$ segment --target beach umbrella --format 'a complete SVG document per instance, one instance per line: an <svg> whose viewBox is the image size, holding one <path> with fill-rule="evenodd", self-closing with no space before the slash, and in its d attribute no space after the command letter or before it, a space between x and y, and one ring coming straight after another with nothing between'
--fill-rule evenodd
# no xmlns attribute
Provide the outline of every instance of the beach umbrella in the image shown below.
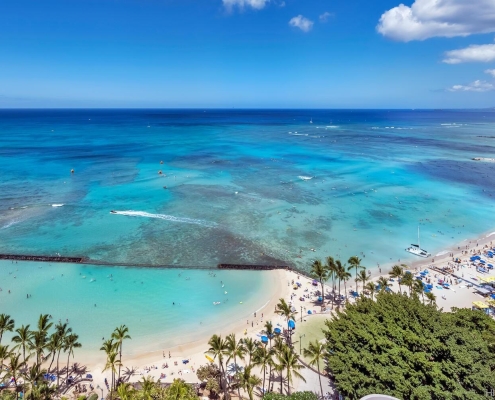
<svg viewBox="0 0 495 400"><path fill-rule="evenodd" d="M279 335L281 333L281 329L279 328L275 328L274 331L275 334Z"/></svg>
<svg viewBox="0 0 495 400"><path fill-rule="evenodd" d="M214 363L214 359L208 355L205 355L205 357L209 362Z"/></svg>
<svg viewBox="0 0 495 400"><path fill-rule="evenodd" d="M290 319L288 322L288 325L289 329L295 329L296 325L294 320Z"/></svg>
<svg viewBox="0 0 495 400"><path fill-rule="evenodd" d="M266 336L261 336L261 342L266 344L267 342L268 344L268 337Z"/></svg>
<svg viewBox="0 0 495 400"><path fill-rule="evenodd" d="M313 313L311 312L313 311L309 310L306 312L311 315Z"/></svg>

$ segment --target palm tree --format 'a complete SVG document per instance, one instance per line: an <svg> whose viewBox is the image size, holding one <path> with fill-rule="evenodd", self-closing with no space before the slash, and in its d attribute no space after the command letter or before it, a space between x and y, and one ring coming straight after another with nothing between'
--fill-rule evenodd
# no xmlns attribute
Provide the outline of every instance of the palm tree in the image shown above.
<svg viewBox="0 0 495 400"><path fill-rule="evenodd" d="M122 344L125 339L131 339L128 328L126 325L121 325L120 327L116 328L112 334L112 338L115 339L117 345L118 343L119 351L119 360L121 364L122 360ZM120 373L121 365L120 363L119 365L118 378L118 382L120 382Z"/></svg>
<svg viewBox="0 0 495 400"><path fill-rule="evenodd" d="M394 265L392 269L393 270L389 272L390 277L396 279L398 279L399 291L401 293L402 293L401 288L401 279L403 278L404 272L402 266L396 265Z"/></svg>
<svg viewBox="0 0 495 400"><path fill-rule="evenodd" d="M367 272L363 269L361 270L360 270L358 274L357 281L362 282L363 284L363 291L365 286L365 285L368 280L370 279L371 275L366 273Z"/></svg>
<svg viewBox="0 0 495 400"><path fill-rule="evenodd" d="M78 336L77 334L72 333L65 337L64 345L63 350L68 353L67 372L67 380L69 376L69 365L70 355L72 354L74 358L74 348L79 348L83 345L77 341L79 337Z"/></svg>
<svg viewBox="0 0 495 400"><path fill-rule="evenodd" d="M15 323L13 319L7 314L2 314L4 313L0 314L0 345L4 332L12 332L14 328Z"/></svg>
<svg viewBox="0 0 495 400"><path fill-rule="evenodd" d="M18 398L17 393L17 378L18 380L20 373L21 375L21 370L24 366L25 365L25 361L19 361L20 355L19 353L11 353L9 358L9 362L7 365L9 376L13 379L15 387L16 387L16 399Z"/></svg>
<svg viewBox="0 0 495 400"><path fill-rule="evenodd" d="M310 275L319 280L321 286L321 290L322 294L323 304L325 303L325 299L324 282L325 281L329 278L329 272L325 266L321 263L321 260L315 260L312 265L310 272Z"/></svg>
<svg viewBox="0 0 495 400"><path fill-rule="evenodd" d="M363 290L365 289L370 292L372 300L374 298L374 294L376 290L376 286L375 286L374 282L369 282L364 286Z"/></svg>
<svg viewBox="0 0 495 400"><path fill-rule="evenodd" d="M424 289L423 282L419 280L414 280L412 287L413 293L417 295L421 294L422 296L423 304L424 302Z"/></svg>
<svg viewBox="0 0 495 400"><path fill-rule="evenodd" d="M271 346L271 341L274 336L274 330L273 325L271 321L267 321L265 324L264 329L266 334L268 338L270 343L270 348Z"/></svg>
<svg viewBox="0 0 495 400"><path fill-rule="evenodd" d="M117 394L120 400L131 400L133 397L134 389L132 385L130 383L126 382L119 385L117 389Z"/></svg>
<svg viewBox="0 0 495 400"><path fill-rule="evenodd" d="M68 335L72 333L72 328L69 328L67 323L58 323L55 328L55 332L58 337L57 340L57 346L58 344L57 351L57 387L59 384L59 362L60 354L64 347L65 342Z"/></svg>
<svg viewBox="0 0 495 400"><path fill-rule="evenodd" d="M12 339L13 343L14 342L18 344L14 347L17 348L22 348L23 354L23 359L25 363L26 361L26 357L25 353L26 347L28 347L29 346L32 335L32 333L29 329L30 325L25 326L23 325L14 332L18 333Z"/></svg>
<svg viewBox="0 0 495 400"><path fill-rule="evenodd" d="M405 273L401 279L401 283L406 286L409 287L409 295L411 295L411 292L414 279L411 273Z"/></svg>
<svg viewBox="0 0 495 400"><path fill-rule="evenodd" d="M119 351L118 350L118 343L114 342L113 339L109 339L105 341L104 341L100 350L104 351L107 355L113 352Z"/></svg>
<svg viewBox="0 0 495 400"><path fill-rule="evenodd" d="M351 277L351 273L343 269L341 277L344 282L345 294L346 300L347 298L347 294L346 283Z"/></svg>
<svg viewBox="0 0 495 400"><path fill-rule="evenodd" d="M248 366L251 365L252 358L256 352L259 346L259 342L250 338L246 338L242 340L245 351L246 354L249 355L249 359Z"/></svg>
<svg viewBox="0 0 495 400"><path fill-rule="evenodd" d="M46 370L40 368L40 364L34 363L23 375L26 381L30 384L31 388L31 392L29 396L27 397L34 400L36 397L33 392L38 385L42 382L43 378L43 376L46 372Z"/></svg>
<svg viewBox="0 0 495 400"><path fill-rule="evenodd" d="M8 358L10 356L11 352L8 345L0 345L0 360L1 360L0 364L0 371L2 367L1 366L2 365L4 364L4 360Z"/></svg>
<svg viewBox="0 0 495 400"><path fill-rule="evenodd" d="M207 343L210 347L206 353L212 355L214 359L218 358L219 366L222 374L223 380L226 383L225 372L223 365L223 357L226 351L226 343L221 336L214 334ZM221 382L221 385L224 392L224 398L227 399L227 393L226 389L225 384Z"/></svg>
<svg viewBox="0 0 495 400"><path fill-rule="evenodd" d="M294 318L297 313L296 311L292 311L291 306L289 306L285 300L285 299L281 298L280 297L279 302L276 306L275 311L275 313L286 318L287 323L288 325L289 320ZM288 328L289 332L289 344L291 341L291 336L292 330L289 326Z"/></svg>
<svg viewBox="0 0 495 400"><path fill-rule="evenodd" d="M340 304L341 288L341 282L343 278L345 270L345 269L340 260L337 260L335 261L336 265L336 271L335 273L339 283L339 302Z"/></svg>
<svg viewBox="0 0 495 400"><path fill-rule="evenodd" d="M42 332L46 335L48 331L53 325L53 323L49 322L50 316L47 314L41 314L38 321L38 331Z"/></svg>
<svg viewBox="0 0 495 400"><path fill-rule="evenodd" d="M429 303L429 305L434 305L436 301L436 296L431 292L426 292L426 298L428 299Z"/></svg>
<svg viewBox="0 0 495 400"><path fill-rule="evenodd" d="M232 359L234 360L235 368L238 368L237 362L237 358L244 359L245 349L241 340L239 341L236 340L235 334L231 334L226 337L226 355L228 356L227 363ZM238 386L238 394L240 399L240 389Z"/></svg>
<svg viewBox="0 0 495 400"><path fill-rule="evenodd" d="M306 381L305 379L298 371L305 368L300 362L299 357L290 346L285 346L281 352L277 354L277 359L278 359L281 372L282 373L281 378L283 378L283 371L286 370L287 381L288 387L288 393L290 396L290 385L292 382L292 377L293 375L302 379L305 383Z"/></svg>
<svg viewBox="0 0 495 400"><path fill-rule="evenodd" d="M326 353L326 347L322 343L317 340L313 341L315 342L310 342L307 349L306 347L303 351L304 356L310 358L309 364L312 366L317 366L320 386L321 391L321 395L323 398L323 391L321 379L320 368L320 362L323 360Z"/></svg>
<svg viewBox="0 0 495 400"><path fill-rule="evenodd" d="M327 269L329 276L332 280L332 294L331 298L332 304L332 309L333 307L334 300L335 284L335 279L337 275L337 267L333 257L329 256L326 259L325 269L326 268Z"/></svg>
<svg viewBox="0 0 495 400"><path fill-rule="evenodd" d="M273 359L274 351L270 348L269 350L264 346L262 346L257 348L256 352L253 358L253 364L256 366L260 366L263 376L263 396L265 393L265 388L266 368L270 366L269 379L268 386L270 386L271 374L271 369L273 365Z"/></svg>
<svg viewBox="0 0 495 400"><path fill-rule="evenodd" d="M348 266L348 271L350 271L353 269L355 269L355 274L356 292L358 289L357 290L358 275L358 268L361 269L365 269L364 267L360 265L360 264L362 260L357 256L351 256L348 260L349 268Z"/></svg>
<svg viewBox="0 0 495 400"><path fill-rule="evenodd" d="M106 370L110 370L111 374L111 380L110 395L112 399L112 393L115 389L115 375L117 371L117 366L119 366L120 362L118 358L118 354L115 350L107 355L107 360L104 368L102 372L105 372Z"/></svg>
<svg viewBox="0 0 495 400"><path fill-rule="evenodd" d="M46 344L46 349L47 349L49 353L48 353L47 357L52 356L52 359L48 368L48 372L50 372L53 363L58 350L60 348L62 340L61 341L60 337L57 332L54 332L50 337L47 343Z"/></svg>
<svg viewBox="0 0 495 400"><path fill-rule="evenodd" d="M33 333L32 331L31 339L29 345L29 349L32 350L36 353L36 363L39 364L41 363L41 358L43 354L43 352L46 347L47 342L46 339L46 333L42 331L34 331Z"/></svg>
<svg viewBox="0 0 495 400"><path fill-rule="evenodd" d="M388 279L382 276L377 280L377 283L380 287L379 291L381 293L385 292L387 288L391 286L391 285L388 280Z"/></svg>
<svg viewBox="0 0 495 400"><path fill-rule="evenodd" d="M255 386L261 384L261 379L255 375L251 374L252 366L247 366L242 372L238 372L236 375L238 382L236 385L240 393L240 387L247 391L250 400L253 400L253 390ZM240 399L240 394L239 396Z"/></svg>
<svg viewBox="0 0 495 400"><path fill-rule="evenodd" d="M141 392L145 400L146 399L151 400L152 398L152 392L155 387L154 377L143 377L142 381L140 381L141 385ZM117 355L117 353L114 354Z"/></svg>

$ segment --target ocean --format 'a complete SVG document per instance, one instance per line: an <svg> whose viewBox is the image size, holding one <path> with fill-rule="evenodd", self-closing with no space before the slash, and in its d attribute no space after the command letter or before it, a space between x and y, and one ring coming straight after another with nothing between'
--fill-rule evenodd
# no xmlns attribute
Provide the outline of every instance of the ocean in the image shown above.
<svg viewBox="0 0 495 400"><path fill-rule="evenodd" d="M183 294L184 307L198 307L198 315L187 311L181 333L191 329L190 320L197 324L199 315L210 316L215 323L237 311L240 299L254 299L247 314L266 300L266 287L260 273L222 272L225 281L230 280L236 294L221 311L211 303L224 296L217 279L209 279L207 268L226 263L289 265L307 271L313 260L331 255L344 261L356 254L370 271L389 263L413 261L414 257L403 250L416 241L419 226L422 246L435 255L451 245L495 228L495 163L471 160L475 157L495 157L495 114L494 110L143 110L0 110L0 253L8 253L78 256L118 265L174 266L182 269L119 268L112 274L111 267L52 265L32 263L0 263L0 275L6 278L0 297L1 308L21 317L23 323L35 323L36 313L53 308L54 317L76 319L78 310L90 310L95 323L102 323L97 335L119 323L138 326L138 312L128 314L128 322L118 318L105 322L106 314L121 316L128 307L127 299L151 315L161 312L164 303L171 318L154 325L143 321L138 330L144 344L147 326L158 332L173 332L169 322L178 319L169 303ZM189 297L185 280L178 273L191 274L191 281L204 280L202 292ZM37 296L36 307L26 307L26 292ZM7 300L6 286L16 290L19 300ZM95 289L105 282L101 299ZM100 304L111 307L99 316ZM141 289L141 279L146 279L149 289ZM91 324L82 336L90 336ZM207 323L201 329L212 329Z"/></svg>

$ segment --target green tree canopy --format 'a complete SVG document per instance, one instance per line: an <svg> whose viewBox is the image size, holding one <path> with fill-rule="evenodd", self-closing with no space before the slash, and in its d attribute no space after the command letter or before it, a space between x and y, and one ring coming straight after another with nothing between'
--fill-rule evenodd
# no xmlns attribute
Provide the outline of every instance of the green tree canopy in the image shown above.
<svg viewBox="0 0 495 400"><path fill-rule="evenodd" d="M455 309L451 312L444 312L433 305L425 305L415 296L392 293L382 293L376 296L376 301L363 297L326 322L326 331L329 369L334 376L337 389L348 399L358 399L370 393L388 394L399 398L424 400L431 399L485 399L486 390L495 389L495 356L493 350L493 339L495 332L495 322L482 312L465 309Z"/></svg>

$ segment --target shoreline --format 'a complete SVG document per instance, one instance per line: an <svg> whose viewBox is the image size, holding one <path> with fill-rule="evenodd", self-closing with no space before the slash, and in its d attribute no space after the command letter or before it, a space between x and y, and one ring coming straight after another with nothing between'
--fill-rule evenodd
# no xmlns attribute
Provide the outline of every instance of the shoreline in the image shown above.
<svg viewBox="0 0 495 400"><path fill-rule="evenodd" d="M270 276L269 282L270 298L256 310L242 312L232 321L226 321L216 328L212 328L215 333L224 337L233 332L237 339L248 337L259 340L259 333L266 321L271 320L274 326L284 326L285 321L275 313L275 306L281 298L292 300L297 312L296 323L308 319L307 308L317 312L311 318L328 318L335 312L335 308L322 317L319 306L310 300L305 302L298 300L304 288L320 290L320 286L311 286L312 279L307 272L294 269L278 269L260 272ZM198 383L194 370L200 366L208 363L203 353L209 348L207 343L211 335L205 331L199 337L168 347L147 351L137 350L137 354L126 353L126 347L124 342L123 363L124 369L129 368L136 371L131 380L136 381L147 375L159 379L162 374L166 374L166 378L161 378L161 382L170 382L175 378L179 377L190 383ZM484 233L474 238L467 238L440 251L428 258L395 263L388 262L380 266L382 272L376 267L368 268L372 273L370 280L374 281L381 276L388 277L388 273L395 264L406 264L411 271L427 270L431 266L440 267L458 256L463 261L469 259L469 255L461 252L483 250L484 246L495 241L495 229ZM432 290L437 297L437 306L449 310L453 307L471 307L472 301L480 300L480 296L462 285L447 291ZM93 376L93 385L103 387L108 374L102 372L106 360L103 351L96 354L85 353L84 348L76 351L74 362L85 365L87 369ZM303 284L302 288L295 292L290 282L297 279ZM347 283L347 293L354 289L356 284L353 276ZM331 281L326 281L325 292L331 291ZM394 291L398 290L398 282L393 282L391 288ZM472 273L468 267L462 273ZM182 360L190 360L187 365L182 364ZM358 283L358 288L362 289L362 283ZM163 364L168 364L168 368L162 368ZM299 313L304 307L304 315ZM342 295L344 292L344 285L342 285ZM256 311L256 319L252 316ZM430 277L435 273L431 270ZM295 386L303 383L296 382ZM457 292L461 289L462 293Z"/></svg>

